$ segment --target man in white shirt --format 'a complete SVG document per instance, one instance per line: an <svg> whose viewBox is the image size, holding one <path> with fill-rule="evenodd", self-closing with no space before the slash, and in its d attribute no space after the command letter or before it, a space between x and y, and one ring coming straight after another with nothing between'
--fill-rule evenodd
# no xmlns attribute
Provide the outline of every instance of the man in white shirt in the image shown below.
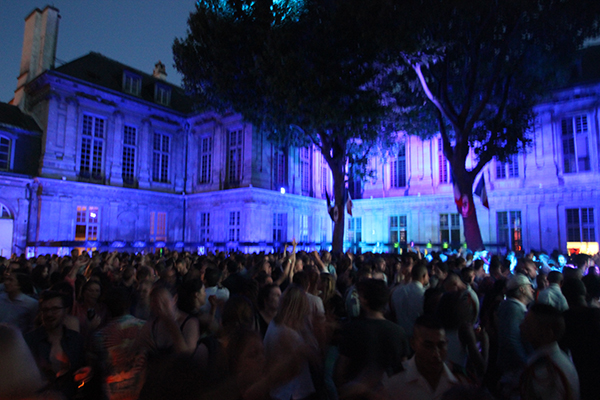
<svg viewBox="0 0 600 400"><path fill-rule="evenodd" d="M523 339L530 343L535 351L530 357L520 379L520 392L523 398L534 398L547 400L580 399L580 389L577 371L568 356L559 348L557 341L561 339L565 331L565 322L562 313L555 308L546 304L535 303L530 309L521 325L521 332Z"/></svg>
<svg viewBox="0 0 600 400"><path fill-rule="evenodd" d="M428 316L421 316L414 322L414 333L411 344L415 353L413 358L403 363L404 371L385 379L383 383L389 398L393 400L440 400L445 392L459 383L444 361L447 355L447 341L444 329L439 321Z"/></svg>
<svg viewBox="0 0 600 400"><path fill-rule="evenodd" d="M396 321L405 331L409 337L413 335L413 326L416 319L423 313L423 307L425 288L429 282L429 276L427 268L423 263L413 266L411 274L412 280L409 284L401 286L394 291L392 295L392 306L396 317Z"/></svg>
<svg viewBox="0 0 600 400"><path fill-rule="evenodd" d="M562 312L563 312L569 309L567 301L565 297L562 293L561 289L563 281L563 276L561 272L557 271L551 271L548 275L549 286L541 291L538 296L537 302L544 304L547 304L556 308Z"/></svg>

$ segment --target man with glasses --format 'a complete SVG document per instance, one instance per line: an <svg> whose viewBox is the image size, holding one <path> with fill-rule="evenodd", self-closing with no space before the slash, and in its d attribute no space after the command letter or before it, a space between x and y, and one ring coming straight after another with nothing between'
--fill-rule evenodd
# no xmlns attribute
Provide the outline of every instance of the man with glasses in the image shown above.
<svg viewBox="0 0 600 400"><path fill-rule="evenodd" d="M25 339L42 373L48 381L48 389L59 391L69 400L77 394L78 387L82 387L85 382L89 380L90 372L89 367L85 367L85 356L84 339L79 333L68 329L63 325L67 312L65 305L65 300L62 293L51 291L43 292L40 298L40 310L42 326L25 335Z"/></svg>

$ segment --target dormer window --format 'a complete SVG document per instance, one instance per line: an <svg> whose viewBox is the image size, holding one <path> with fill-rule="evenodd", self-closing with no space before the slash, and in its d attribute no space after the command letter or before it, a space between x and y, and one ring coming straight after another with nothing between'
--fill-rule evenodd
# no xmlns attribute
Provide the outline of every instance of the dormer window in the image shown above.
<svg viewBox="0 0 600 400"><path fill-rule="evenodd" d="M0 170L9 170L11 165L11 141L8 137L0 136Z"/></svg>
<svg viewBox="0 0 600 400"><path fill-rule="evenodd" d="M124 71L123 76L123 91L132 95L139 96L141 92L141 77L132 73L128 71Z"/></svg>
<svg viewBox="0 0 600 400"><path fill-rule="evenodd" d="M167 106L171 105L170 104L171 90L169 87L163 85L157 84L155 86L155 101L160 104Z"/></svg>

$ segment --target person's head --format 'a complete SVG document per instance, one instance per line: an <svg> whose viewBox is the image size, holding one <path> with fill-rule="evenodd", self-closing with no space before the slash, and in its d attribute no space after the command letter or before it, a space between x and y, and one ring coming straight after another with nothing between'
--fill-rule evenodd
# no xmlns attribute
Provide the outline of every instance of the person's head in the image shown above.
<svg viewBox="0 0 600 400"><path fill-rule="evenodd" d="M468 292L463 290L464 291L448 292L443 295L438 304L436 316L446 330L457 330L461 325L471 323L477 319L477 310L472 298Z"/></svg>
<svg viewBox="0 0 600 400"><path fill-rule="evenodd" d="M254 314L251 302L245 296L239 295L232 295L227 301L223 307L222 318L223 333L227 335L239 329L253 330Z"/></svg>
<svg viewBox="0 0 600 400"><path fill-rule="evenodd" d="M534 291L530 281L526 276L520 273L517 273L507 280L506 284L507 296L515 299L525 304L529 304L530 302L534 300Z"/></svg>
<svg viewBox="0 0 600 400"><path fill-rule="evenodd" d="M434 265L432 269L433 274L438 277L439 281L443 282L447 277L448 275L448 265L445 263L439 262L435 264Z"/></svg>
<svg viewBox="0 0 600 400"><path fill-rule="evenodd" d="M465 284L457 273L450 271L447 276L443 283L443 288L445 292L456 292L461 291L467 289Z"/></svg>
<svg viewBox="0 0 600 400"><path fill-rule="evenodd" d="M536 349L542 346L556 342L561 339L565 331L565 323L563 315L558 309L546 304L534 303L529 310L520 326L521 333L521 337L532 345Z"/></svg>
<svg viewBox="0 0 600 400"><path fill-rule="evenodd" d="M421 282L425 287L429 282L429 276L427 268L425 264L418 264L414 266L413 266L411 274L412 280L414 282Z"/></svg>
<svg viewBox="0 0 600 400"><path fill-rule="evenodd" d="M39 310L41 315L42 326L48 331L54 330L62 326L68 312L67 311L66 303L64 298L64 294L56 291L46 291L41 294Z"/></svg>
<svg viewBox="0 0 600 400"><path fill-rule="evenodd" d="M153 288L150 294L150 306L151 312L155 315L159 315L164 312L168 310L174 315L176 308L177 296L174 297L170 292L168 288L162 285Z"/></svg>
<svg viewBox="0 0 600 400"><path fill-rule="evenodd" d="M99 300L102 291L101 286L99 282L94 280L88 280L83 286L81 292L81 299L86 303L91 304L95 304Z"/></svg>
<svg viewBox="0 0 600 400"><path fill-rule="evenodd" d="M586 297L587 293L586 288L584 284L580 279L573 277L564 279L562 287L562 292L566 299L570 309L578 307L582 307L586 306Z"/></svg>
<svg viewBox="0 0 600 400"><path fill-rule="evenodd" d="M295 273L293 277L293 283L300 286L301 287L306 291L308 291L310 284L308 273L305 271L300 271L296 273Z"/></svg>
<svg viewBox="0 0 600 400"><path fill-rule="evenodd" d="M324 303L331 299L334 296L336 288L336 280L332 274L326 273L321 273L321 296Z"/></svg>
<svg viewBox="0 0 600 400"><path fill-rule="evenodd" d="M531 279L535 279L536 278L538 273L538 269L536 265L531 259L525 258L520 258L517 264L516 271L522 273L527 276Z"/></svg>
<svg viewBox="0 0 600 400"><path fill-rule="evenodd" d="M535 279L536 279L537 287L538 290L540 291L548 287L549 285L548 278L546 274L542 272L540 272Z"/></svg>
<svg viewBox="0 0 600 400"><path fill-rule="evenodd" d="M440 321L433 317L424 315L417 318L415 322L413 336L411 340L411 345L415 353L415 362L418 370L423 376L428 376L440 374L443 370L446 357L448 343L446 337L445 331Z"/></svg>
<svg viewBox="0 0 600 400"><path fill-rule="evenodd" d="M468 284L472 284L474 280L475 276L475 272L474 269L470 267L466 267L461 270L461 277L464 283Z"/></svg>
<svg viewBox="0 0 600 400"><path fill-rule="evenodd" d="M360 301L360 305L366 309L377 312L384 312L389 300L389 290L383 281L376 279L369 279L361 281L357 285L357 289Z"/></svg>
<svg viewBox="0 0 600 400"><path fill-rule="evenodd" d="M554 271L549 271L547 278L549 283L554 284L562 285L563 279L563 275L561 272L552 270Z"/></svg>
<svg viewBox="0 0 600 400"><path fill-rule="evenodd" d="M221 272L217 267L212 267L214 268L207 268L204 274L204 283L206 287L212 287L217 286L218 283L221 278L222 273Z"/></svg>
<svg viewBox="0 0 600 400"><path fill-rule="evenodd" d="M257 303L259 310L263 310L267 309L271 310L275 310L278 308L280 299L282 294L281 290L279 286L275 284L269 284L262 287L259 291L257 299Z"/></svg>
<svg viewBox="0 0 600 400"><path fill-rule="evenodd" d="M104 301L110 314L113 318L120 317L129 313L129 310L131 305L131 301L129 293L124 288L118 287L114 287L107 290L105 296Z"/></svg>
<svg viewBox="0 0 600 400"><path fill-rule="evenodd" d="M297 331L302 329L306 320L310 313L310 309L305 291L300 286L293 284L286 289L281 298L277 314L273 320L278 324L282 324Z"/></svg>
<svg viewBox="0 0 600 400"><path fill-rule="evenodd" d="M205 304L206 298L206 293L202 281L198 279L194 279L183 282L177 289L177 306L179 310L188 313L195 313Z"/></svg>
<svg viewBox="0 0 600 400"><path fill-rule="evenodd" d="M19 294L23 292L23 288L22 284L30 280L28 276L22 273L14 272L5 275L4 279L5 291L9 296L14 296Z"/></svg>

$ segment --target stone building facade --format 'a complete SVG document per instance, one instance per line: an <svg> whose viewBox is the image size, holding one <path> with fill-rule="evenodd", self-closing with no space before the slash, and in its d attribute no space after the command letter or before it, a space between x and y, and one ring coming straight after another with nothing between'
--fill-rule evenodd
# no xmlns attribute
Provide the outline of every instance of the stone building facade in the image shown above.
<svg viewBox="0 0 600 400"><path fill-rule="evenodd" d="M331 193L332 177L317 148L280 148L236 114L221 115L197 111L181 89L165 81L165 67L159 62L152 73L145 73L93 52L55 68L54 55L58 31L59 11L48 6L27 16L20 76L12 103L0 105L0 246L3 256L13 252L65 252L74 247L109 249L149 250L162 246L197 251L236 248L247 251L274 250L294 237L308 249L328 247L333 227L325 206L325 191ZM556 91L545 103L539 105L530 148L505 163L494 161L483 169L491 209L476 205L484 241L492 248L566 250L568 242L597 242L598 238L600 192L600 83L596 80ZM458 246L464 241L462 222L455 207L450 169L440 150L439 137L423 140L398 134L398 146L392 151L369 162L376 178L352 185L353 216L346 219L346 246L362 250L393 251L412 242L435 247Z"/></svg>

